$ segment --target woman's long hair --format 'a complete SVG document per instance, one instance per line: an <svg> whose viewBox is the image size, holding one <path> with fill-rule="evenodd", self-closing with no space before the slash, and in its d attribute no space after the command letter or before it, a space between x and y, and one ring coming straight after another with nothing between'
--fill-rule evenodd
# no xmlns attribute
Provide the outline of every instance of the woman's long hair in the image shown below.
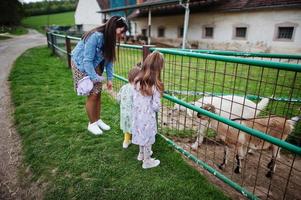
<svg viewBox="0 0 301 200"><path fill-rule="evenodd" d="M143 96L149 96L153 95L153 87L155 87L162 95L164 88L162 81L161 83L160 73L163 68L164 64L164 59L162 54L156 51L154 51L154 52L147 56L145 60L142 65L142 67L134 82L136 86L139 82L140 87L139 89Z"/></svg>
<svg viewBox="0 0 301 200"><path fill-rule="evenodd" d="M126 21L123 17L117 16L112 16L106 23L101 26L99 26L83 34L82 38L85 42L94 32L102 32L104 36L104 47L103 49L104 57L107 61L111 62L116 60L115 54L116 40L116 29L119 28L124 28L122 33L124 33L128 30L128 26Z"/></svg>

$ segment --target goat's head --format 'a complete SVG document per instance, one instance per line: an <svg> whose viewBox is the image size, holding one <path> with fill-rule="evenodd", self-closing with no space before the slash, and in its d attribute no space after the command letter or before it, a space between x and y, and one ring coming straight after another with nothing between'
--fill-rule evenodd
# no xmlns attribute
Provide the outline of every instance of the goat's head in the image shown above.
<svg viewBox="0 0 301 200"><path fill-rule="evenodd" d="M202 107L199 108L202 108L210 112L215 113L216 111L215 106L214 106L211 104L206 104ZM209 117L203 115L199 113L198 112L197 116L199 119L204 120L209 120Z"/></svg>

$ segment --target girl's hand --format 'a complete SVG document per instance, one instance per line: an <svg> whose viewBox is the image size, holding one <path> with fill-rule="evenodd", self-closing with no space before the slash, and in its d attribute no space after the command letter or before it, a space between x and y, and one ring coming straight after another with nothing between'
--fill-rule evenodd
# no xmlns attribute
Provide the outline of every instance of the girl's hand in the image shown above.
<svg viewBox="0 0 301 200"><path fill-rule="evenodd" d="M108 90L112 90L113 84L111 80L108 80L107 83L107 88Z"/></svg>

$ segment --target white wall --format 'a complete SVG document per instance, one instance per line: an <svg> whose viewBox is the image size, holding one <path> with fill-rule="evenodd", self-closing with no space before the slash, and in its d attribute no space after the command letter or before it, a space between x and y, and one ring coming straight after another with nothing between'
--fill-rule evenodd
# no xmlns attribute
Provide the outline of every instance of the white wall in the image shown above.
<svg viewBox="0 0 301 200"><path fill-rule="evenodd" d="M301 9L291 9L289 10L266 10L247 12L217 13L213 13L191 14L189 22L188 39L189 43L198 43L199 48L208 49L235 50L242 51L288 53L301 53ZM176 15L178 16L160 17L152 17L152 35L155 41L157 38L157 30L159 26L165 27L165 39L158 39L160 40L164 40L168 43L172 43L176 46L180 45L182 39L178 37L178 27L184 24L184 15ZM275 24L288 22L297 24L293 41L275 41L274 36L276 29ZM233 26L236 24L244 24L248 25L247 38L246 40L239 40L233 39ZM214 25L214 35L213 39L208 39L202 38L202 25ZM141 33L141 29L147 27L147 18L141 19L136 21L138 25L138 33Z"/></svg>
<svg viewBox="0 0 301 200"><path fill-rule="evenodd" d="M102 17L103 15L99 13L96 12L101 10L96 0L79 0L75 13L75 24L78 25L83 25L83 30L86 31L87 31L93 28L102 24L103 19Z"/></svg>

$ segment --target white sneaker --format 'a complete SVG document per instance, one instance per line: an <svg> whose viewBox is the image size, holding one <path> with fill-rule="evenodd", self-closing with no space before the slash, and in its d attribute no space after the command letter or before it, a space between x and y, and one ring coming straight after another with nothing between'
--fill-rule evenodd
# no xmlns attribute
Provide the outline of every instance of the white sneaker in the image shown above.
<svg viewBox="0 0 301 200"><path fill-rule="evenodd" d="M139 152L138 156L137 157L138 162L139 161L143 161L144 159L144 154ZM150 153L150 156L152 156L153 152L152 150Z"/></svg>
<svg viewBox="0 0 301 200"><path fill-rule="evenodd" d="M89 121L88 127L88 131L95 135L99 135L103 134L103 131L98 127L97 122L92 123L92 125Z"/></svg>
<svg viewBox="0 0 301 200"><path fill-rule="evenodd" d="M147 169L156 167L160 164L160 160L152 159L153 158L146 160L143 161L142 167L143 169Z"/></svg>
<svg viewBox="0 0 301 200"><path fill-rule="evenodd" d="M107 131L111 129L110 126L109 126L106 124L100 119L97 121L97 125L103 130Z"/></svg>
<svg viewBox="0 0 301 200"><path fill-rule="evenodd" d="M137 155L137 160L140 161L142 161L144 158L144 154L139 152L138 157Z"/></svg>
<svg viewBox="0 0 301 200"><path fill-rule="evenodd" d="M129 148L127 147L131 144L131 140L127 141L129 142L125 142L124 140L123 144L123 148Z"/></svg>

